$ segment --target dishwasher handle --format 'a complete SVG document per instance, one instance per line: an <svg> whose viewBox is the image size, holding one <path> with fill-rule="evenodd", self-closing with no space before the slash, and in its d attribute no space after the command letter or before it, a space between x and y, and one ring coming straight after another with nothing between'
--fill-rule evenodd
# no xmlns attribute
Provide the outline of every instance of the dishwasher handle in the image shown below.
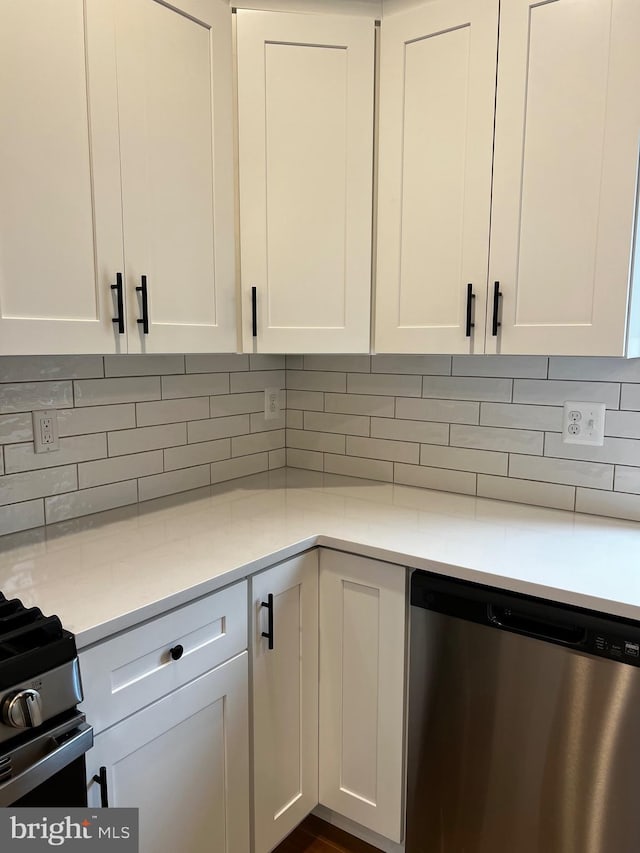
<svg viewBox="0 0 640 853"><path fill-rule="evenodd" d="M490 622L497 627L502 628L539 639L552 641L572 646L581 646L587 641L587 631L585 627L569 623L562 623L539 618L532 614L523 612L510 607L499 606L489 603L487 607L487 615Z"/></svg>

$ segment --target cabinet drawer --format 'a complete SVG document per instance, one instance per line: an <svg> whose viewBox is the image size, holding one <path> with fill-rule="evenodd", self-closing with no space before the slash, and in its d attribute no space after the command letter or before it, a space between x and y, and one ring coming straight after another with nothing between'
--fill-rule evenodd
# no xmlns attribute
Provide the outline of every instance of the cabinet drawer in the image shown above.
<svg viewBox="0 0 640 853"><path fill-rule="evenodd" d="M82 652L80 662L85 699L82 709L97 733L190 681L247 648L247 583L241 582L169 613ZM182 646L182 654L177 660L172 657L171 650Z"/></svg>

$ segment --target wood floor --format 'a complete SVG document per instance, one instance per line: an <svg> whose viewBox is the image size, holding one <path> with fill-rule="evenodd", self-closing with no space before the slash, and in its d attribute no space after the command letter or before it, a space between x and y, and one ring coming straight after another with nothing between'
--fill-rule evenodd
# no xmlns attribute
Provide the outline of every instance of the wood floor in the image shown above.
<svg viewBox="0 0 640 853"><path fill-rule="evenodd" d="M352 836L316 817L311 815L279 845L273 853L379 853L378 849Z"/></svg>

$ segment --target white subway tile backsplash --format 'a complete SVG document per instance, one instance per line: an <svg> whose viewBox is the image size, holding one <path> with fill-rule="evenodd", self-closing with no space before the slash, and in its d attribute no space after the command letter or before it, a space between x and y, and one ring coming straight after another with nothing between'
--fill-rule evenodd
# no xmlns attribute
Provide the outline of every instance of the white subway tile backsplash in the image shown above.
<svg viewBox="0 0 640 853"><path fill-rule="evenodd" d="M110 432L108 436L108 446L109 456L116 456L186 444L187 438L187 429L184 423L143 427L127 430Z"/></svg>
<svg viewBox="0 0 640 853"><path fill-rule="evenodd" d="M519 356L465 355L453 357L452 374L457 376L474 377L536 378L547 379L547 358L535 356Z"/></svg>
<svg viewBox="0 0 640 853"><path fill-rule="evenodd" d="M193 420L208 419L210 414L209 397L197 397L195 398L182 398L143 403L137 403L136 408L136 419L138 427L167 424Z"/></svg>
<svg viewBox="0 0 640 853"><path fill-rule="evenodd" d="M372 372L378 373L432 375L451 375L451 356L437 355L392 355L380 354L372 356Z"/></svg>
<svg viewBox="0 0 640 853"><path fill-rule="evenodd" d="M262 391L266 388L279 388L284 389L286 379L285 370L265 370L261 371L254 371L242 373L234 373L230 375L230 389L231 393L236 393Z"/></svg>
<svg viewBox="0 0 640 853"><path fill-rule="evenodd" d="M615 491L626 492L640 494L640 468L621 466L616 466L615 471L615 476L614 487Z"/></svg>
<svg viewBox="0 0 640 853"><path fill-rule="evenodd" d="M246 434L250 433L250 419L248 414L234 416L222 417L192 422L187 425L188 439L188 443L194 443L228 437Z"/></svg>
<svg viewBox="0 0 640 853"><path fill-rule="evenodd" d="M163 450L150 451L80 463L78 467L78 475L79 487L83 489L118 482L162 472L163 468Z"/></svg>
<svg viewBox="0 0 640 853"><path fill-rule="evenodd" d="M620 387L617 383L550 380L516 380L514 382L513 403L532 403L552 405L562 405L567 401L601 402L606 404L607 408L614 409L619 408L620 396Z"/></svg>
<svg viewBox="0 0 640 853"><path fill-rule="evenodd" d="M104 377L103 357L99 356L90 356L0 356L0 383L13 382L47 381L71 379L92 378Z"/></svg>
<svg viewBox="0 0 640 853"><path fill-rule="evenodd" d="M476 474L467 472L421 466L401 464L395 464L394 481L399 484L469 495L474 495L476 491Z"/></svg>
<svg viewBox="0 0 640 853"><path fill-rule="evenodd" d="M185 357L186 373L226 373L236 371L245 371L249 369L249 356L245 354L190 354Z"/></svg>
<svg viewBox="0 0 640 853"><path fill-rule="evenodd" d="M461 400L507 402L511 401L512 385L512 379L496 378L438 377L430 377L424 376L422 396L430 398Z"/></svg>
<svg viewBox="0 0 640 853"><path fill-rule="evenodd" d="M457 425L452 425L450 431L450 444L454 446L496 451L525 453L541 455L543 451L544 433L527 430L521 430L492 427Z"/></svg>
<svg viewBox="0 0 640 853"><path fill-rule="evenodd" d="M286 388L296 390L322 392L326 391L340 393L346 392L346 373L313 371L297 370L287 370L286 375Z"/></svg>
<svg viewBox="0 0 640 853"><path fill-rule="evenodd" d="M44 501L41 499L19 503L15 503L0 507L0 535L4 535L41 526L45 523Z"/></svg>
<svg viewBox="0 0 640 853"><path fill-rule="evenodd" d="M38 470L15 474L10 474L0 478L0 504L3 505L21 502L74 490L78 488L78 479L75 464L60 467Z"/></svg>
<svg viewBox="0 0 640 853"><path fill-rule="evenodd" d="M405 376L394 374L386 374L377 373L373 374L347 374L347 391L351 394L389 395L394 396L401 395L405 397L421 397L422 378L418 376Z"/></svg>
<svg viewBox="0 0 640 853"><path fill-rule="evenodd" d="M179 374L185 372L185 359L183 355L152 355L117 355L104 357L104 376L109 377L146 376L158 376L170 374Z"/></svg>
<svg viewBox="0 0 640 853"><path fill-rule="evenodd" d="M383 396L376 396L361 394L340 394L326 393L325 398L325 411L329 412L345 414L376 415L382 417L393 418L395 410L395 402L393 397Z"/></svg>
<svg viewBox="0 0 640 853"><path fill-rule="evenodd" d="M415 464L419 463L420 448L418 444L392 440L346 436L346 454L351 456Z"/></svg>
<svg viewBox="0 0 640 853"><path fill-rule="evenodd" d="M219 462L214 463L210 466L211 472L211 483L214 484L269 470L269 454L265 452L254 455L242 456Z"/></svg>
<svg viewBox="0 0 640 853"><path fill-rule="evenodd" d="M287 448L327 452L335 454L344 454L346 447L346 438L344 434L316 432L310 430L296 429L287 429L286 438L286 444Z"/></svg>
<svg viewBox="0 0 640 853"><path fill-rule="evenodd" d="M444 445L448 444L449 436L449 424L436 423L412 420L372 417L371 422L371 437L380 438Z"/></svg>
<svg viewBox="0 0 640 853"><path fill-rule="evenodd" d="M138 481L139 498L141 502L154 499L163 496L210 485L210 470L209 465L200 465L200 466L173 471L142 478Z"/></svg>
<svg viewBox="0 0 640 853"><path fill-rule="evenodd" d="M325 432L332 432L356 435L369 436L370 426L370 422L369 417L356 415L347 415L319 412L304 412L304 429Z"/></svg>
<svg viewBox="0 0 640 853"><path fill-rule="evenodd" d="M48 468L59 467L78 462L106 457L107 453L107 443L105 433L62 438L59 442L59 450L48 453L35 454L32 443L11 445L6 446L4 450L5 471L7 474Z"/></svg>
<svg viewBox="0 0 640 853"><path fill-rule="evenodd" d="M286 450L286 460L287 466L294 468L299 468L308 470L323 471L324 467L324 457L322 452L298 449L288 447Z"/></svg>
<svg viewBox="0 0 640 853"><path fill-rule="evenodd" d="M229 373L210 373L208 374L191 374L162 377L162 399L190 398L195 397L222 394L227 394L229 390Z"/></svg>
<svg viewBox="0 0 640 853"><path fill-rule="evenodd" d="M577 488L579 510L640 519L640 361L513 356L385 355L298 355L189 354L185 355L0 358L0 534L273 469L285 465L442 490L571 509ZM608 407L603 448L566 445L561 442L562 405L566 399L604 401ZM33 453L31 411L57 407L61 449L48 454ZM264 387L282 388L283 416L268 422L264 417Z"/></svg>
<svg viewBox="0 0 640 853"><path fill-rule="evenodd" d="M30 412L20 413L0 415L0 444L4 445L7 444L29 441L33 440L33 427L32 416Z"/></svg>
<svg viewBox="0 0 640 853"><path fill-rule="evenodd" d="M229 458L231 454L231 442L228 438L164 449L164 470L168 471L207 464Z"/></svg>
<svg viewBox="0 0 640 853"><path fill-rule="evenodd" d="M430 399L414 399L396 398L396 418L448 423L477 424L479 420L480 403L476 402Z"/></svg>
<svg viewBox="0 0 640 853"><path fill-rule="evenodd" d="M491 403L483 402L480 407L480 425L560 432L562 428L563 408L559 406L552 406Z"/></svg>
<svg viewBox="0 0 640 853"><path fill-rule="evenodd" d="M285 431L285 429L268 432L263 432L231 438L231 453L232 457L242 456L256 454L281 448L285 446Z"/></svg>
<svg viewBox="0 0 640 853"><path fill-rule="evenodd" d="M620 519L626 519L640 522L640 495L630 494L619 492L611 492L581 488L577 488L575 510L582 513L607 516Z"/></svg>
<svg viewBox="0 0 640 853"><path fill-rule="evenodd" d="M509 476L515 478L549 482L554 483L603 489L611 489L613 485L613 466L609 464L575 460L553 459L545 457L511 454L509 458Z"/></svg>
<svg viewBox="0 0 640 853"><path fill-rule="evenodd" d="M393 482L393 462L329 454L324 455L324 470L329 473L333 473L342 475L389 482Z"/></svg>
<svg viewBox="0 0 640 853"><path fill-rule="evenodd" d="M129 377L74 381L75 406L89 406L157 400L161 399L161 393L160 376L145 376L141 377ZM73 401L71 401L65 405L73 405Z"/></svg>
<svg viewBox="0 0 640 853"><path fill-rule="evenodd" d="M305 355L303 362L305 370L320 371L359 372L369 373L371 368L371 357L367 355Z"/></svg>
<svg viewBox="0 0 640 853"><path fill-rule="evenodd" d="M423 444L421 448L420 464L424 466L490 474L507 475L509 454L502 452L452 447L433 446L429 444Z"/></svg>
<svg viewBox="0 0 640 853"><path fill-rule="evenodd" d="M64 408L73 405L73 387L71 381L47 381L43 382L13 383L0 385L0 413L25 412L35 410L53 408Z"/></svg>
<svg viewBox="0 0 640 853"><path fill-rule="evenodd" d="M640 466L640 442L632 439L605 437L603 446L590 446L572 445L563 443L560 434L548 433L545 438L545 444L544 455L550 457L573 459L634 466Z"/></svg>
<svg viewBox="0 0 640 853"><path fill-rule="evenodd" d="M45 510L47 523L51 524L64 520L88 515L117 507L128 505L137 502L138 498L137 481L133 480L91 488L56 496L45 498Z"/></svg>
<svg viewBox="0 0 640 853"><path fill-rule="evenodd" d="M136 409L133 403L120 404L59 410L57 414L59 436L69 436L110 431L108 430L132 428L136 426Z"/></svg>
<svg viewBox="0 0 640 853"><path fill-rule="evenodd" d="M477 491L478 496L521 503L572 511L574 509L575 499L575 490L574 486L569 486L515 479L510 477L499 477L480 474L478 478Z"/></svg>

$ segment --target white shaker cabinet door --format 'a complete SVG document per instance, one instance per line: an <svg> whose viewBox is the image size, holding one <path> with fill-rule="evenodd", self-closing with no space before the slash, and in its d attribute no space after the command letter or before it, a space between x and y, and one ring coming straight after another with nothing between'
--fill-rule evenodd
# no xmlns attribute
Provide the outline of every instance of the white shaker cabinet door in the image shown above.
<svg viewBox="0 0 640 853"><path fill-rule="evenodd" d="M498 16L498 0L436 0L384 18L381 31L380 128L375 346L378 352L447 353L483 353L491 194L491 181Z"/></svg>
<svg viewBox="0 0 640 853"><path fill-rule="evenodd" d="M170 4L153 0L113 0L117 5L118 84L129 345L129 352L163 352L232 351L237 348L235 310L231 10L223 0L178 0ZM143 282L147 290L148 334L143 323Z"/></svg>
<svg viewBox="0 0 640 853"><path fill-rule="evenodd" d="M96 0L31 0L27 2L0 0L0 279L0 354L126 352L126 339L113 322L117 301L111 289L123 267L114 34L112 9Z"/></svg>
<svg viewBox="0 0 640 853"><path fill-rule="evenodd" d="M109 806L139 808L140 853L249 853L249 806L247 656L246 651L97 736L93 748L87 755L90 806L100 806L100 789L93 777L105 766Z"/></svg>
<svg viewBox="0 0 640 853"><path fill-rule="evenodd" d="M253 746L255 853L268 853L318 804L318 550L314 551L285 562L255 576L252 580L254 633L253 642ZM269 633L269 603L272 607L273 649L262 633Z"/></svg>
<svg viewBox="0 0 640 853"><path fill-rule="evenodd" d="M640 127L640 4L635 0L560 0L542 3L532 0L502 0L498 65L490 275L490 307L487 318L487 351L504 353L624 356L631 255L636 197ZM493 296L498 283L498 326L494 326Z"/></svg>
<svg viewBox="0 0 640 853"><path fill-rule="evenodd" d="M321 548L320 567L320 679L319 792L322 805L395 842L400 842L403 834L405 666L406 572L399 566Z"/></svg>
<svg viewBox="0 0 640 853"><path fill-rule="evenodd" d="M257 314L256 345L258 352L368 352L370 335L371 243L374 69L374 22L364 17L267 12L238 10L237 19L241 263L244 348L252 349L252 288L256 289Z"/></svg>

